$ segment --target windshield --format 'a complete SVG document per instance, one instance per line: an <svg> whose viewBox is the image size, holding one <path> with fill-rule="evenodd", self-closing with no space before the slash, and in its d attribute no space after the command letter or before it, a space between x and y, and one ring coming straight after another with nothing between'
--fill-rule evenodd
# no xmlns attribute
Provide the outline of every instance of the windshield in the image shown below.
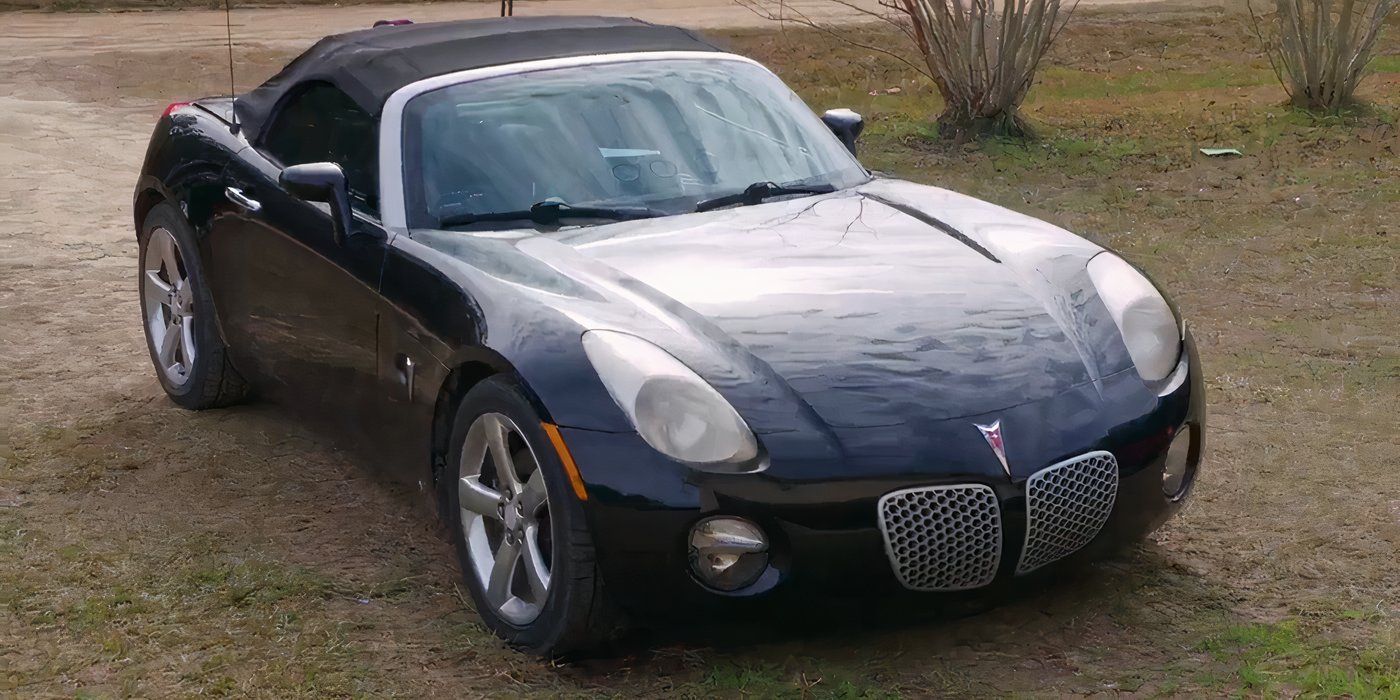
<svg viewBox="0 0 1400 700"><path fill-rule="evenodd" d="M658 215L692 212L700 202L741 192L754 183L767 182L793 187L847 188L868 180L868 174L804 103L776 77L759 66L735 60L669 59L580 66L505 76L449 86L413 98L404 111L405 189L410 227L439 227L469 221L474 229L511 227L507 222L482 223L483 215L527 211L543 201L561 202L575 208L641 208Z"/></svg>

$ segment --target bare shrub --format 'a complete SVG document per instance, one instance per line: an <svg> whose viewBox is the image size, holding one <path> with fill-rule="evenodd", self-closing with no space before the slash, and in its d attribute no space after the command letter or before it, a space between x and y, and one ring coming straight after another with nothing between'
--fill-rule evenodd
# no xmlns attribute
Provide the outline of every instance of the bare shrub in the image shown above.
<svg viewBox="0 0 1400 700"><path fill-rule="evenodd" d="M1335 112L1350 102L1372 56L1374 47L1387 15L1396 7L1393 0L1274 0L1275 11L1271 17L1257 13L1252 0L1249 5L1254 31L1263 44L1275 72L1295 105L1311 109Z"/></svg>
<svg viewBox="0 0 1400 700"><path fill-rule="evenodd" d="M1031 86L1039 63L1073 12L1078 0L1062 4L1060 0L879 0L878 11L843 0L830 1L888 23L907 36L918 53L919 63L914 63L895 50L856 43L837 28L814 20L782 0L737 0L740 4L769 19L794 23L816 29L866 49L897 57L934 82L944 101L944 111L937 119L940 135L957 139L982 135L1021 136L1029 130L1017 112Z"/></svg>

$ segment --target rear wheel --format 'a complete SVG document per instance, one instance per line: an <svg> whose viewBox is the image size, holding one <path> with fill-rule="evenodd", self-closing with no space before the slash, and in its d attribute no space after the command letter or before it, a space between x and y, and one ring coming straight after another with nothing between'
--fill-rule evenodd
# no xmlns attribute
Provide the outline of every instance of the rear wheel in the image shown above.
<svg viewBox="0 0 1400 700"><path fill-rule="evenodd" d="M246 395L246 383L231 365L215 324L213 302L205 282L192 229L179 211L167 202L153 207L142 226L140 238L140 297L143 325L150 355L162 387L171 399L185 408L204 409L235 403Z"/></svg>
<svg viewBox="0 0 1400 700"><path fill-rule="evenodd" d="M595 647L609 639L619 629L618 618L606 601L582 507L534 409L515 383L499 376L483 382L466 394L456 415L447 474L449 514L462 573L482 619L491 630L511 644L547 657Z"/></svg>

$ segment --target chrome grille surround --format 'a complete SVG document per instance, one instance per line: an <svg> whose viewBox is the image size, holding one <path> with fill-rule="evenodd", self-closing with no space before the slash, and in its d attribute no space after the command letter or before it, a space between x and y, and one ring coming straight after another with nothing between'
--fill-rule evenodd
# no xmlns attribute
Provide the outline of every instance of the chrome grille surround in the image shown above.
<svg viewBox="0 0 1400 700"><path fill-rule="evenodd" d="M1111 513L1119 487L1119 471L1116 458L1107 451L1095 451L1061 462L1036 472L1026 481L1026 534L1016 574L1025 574L1071 554L1088 544L1100 531Z"/></svg>
<svg viewBox="0 0 1400 700"><path fill-rule="evenodd" d="M897 577L906 588L919 591L950 591L970 589L988 585L996 575L1002 551L1002 528L999 502L993 489L983 484L957 484L913 488L892 492L883 496L878 503L879 523L888 556Z"/></svg>

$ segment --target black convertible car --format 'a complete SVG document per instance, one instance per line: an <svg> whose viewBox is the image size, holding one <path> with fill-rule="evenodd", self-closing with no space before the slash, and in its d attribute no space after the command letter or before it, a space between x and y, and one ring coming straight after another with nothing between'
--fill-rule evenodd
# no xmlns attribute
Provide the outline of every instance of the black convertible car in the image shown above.
<svg viewBox="0 0 1400 700"><path fill-rule="evenodd" d="M871 175L853 156L862 120L847 109L816 116L770 71L684 30L626 19L541 17L382 27L326 38L248 94L173 104L158 121L135 193L143 320L158 378L175 403L193 409L225 406L255 392L289 407L403 479L431 490L454 534L464 576L486 625L514 644L545 654L586 647L613 633L624 610L742 606L816 592L956 591L979 588L1139 539L1177 511L1190 491L1201 451L1204 412L1200 368L1186 324L1149 278L1111 252L1051 225L952 192Z"/></svg>

